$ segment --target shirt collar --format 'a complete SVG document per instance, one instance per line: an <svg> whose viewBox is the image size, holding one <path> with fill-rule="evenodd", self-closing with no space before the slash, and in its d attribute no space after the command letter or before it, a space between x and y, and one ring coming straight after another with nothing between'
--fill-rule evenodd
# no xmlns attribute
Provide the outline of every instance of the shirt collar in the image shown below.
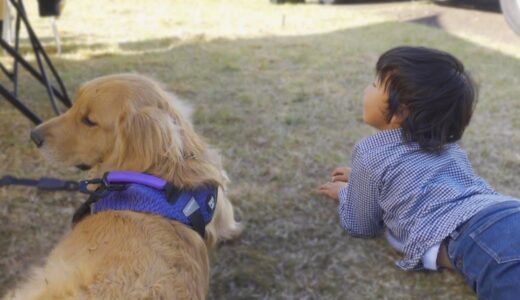
<svg viewBox="0 0 520 300"><path fill-rule="evenodd" d="M364 146L371 148L378 147L389 144L404 143L403 134L403 128L395 128L393 129L388 129L382 130L371 136L367 137L360 142L360 147L365 148Z"/></svg>
<svg viewBox="0 0 520 300"><path fill-rule="evenodd" d="M387 129L379 131L371 136L365 138L358 143L359 150L369 150L381 147L387 145L406 145L406 147L412 150L420 150L421 148L419 144L415 142L406 142L404 136L404 130L401 128L395 128L393 129ZM458 148L458 143L454 142L452 143L448 143L443 146L443 151L447 149Z"/></svg>

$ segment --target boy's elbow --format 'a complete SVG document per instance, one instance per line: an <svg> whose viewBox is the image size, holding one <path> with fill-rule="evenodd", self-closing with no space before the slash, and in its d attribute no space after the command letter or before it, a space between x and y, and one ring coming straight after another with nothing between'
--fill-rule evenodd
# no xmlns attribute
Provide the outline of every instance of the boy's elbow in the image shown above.
<svg viewBox="0 0 520 300"><path fill-rule="evenodd" d="M367 239L369 238L373 238L379 235L379 232L366 232L351 230L347 230L348 234L356 238L363 238Z"/></svg>

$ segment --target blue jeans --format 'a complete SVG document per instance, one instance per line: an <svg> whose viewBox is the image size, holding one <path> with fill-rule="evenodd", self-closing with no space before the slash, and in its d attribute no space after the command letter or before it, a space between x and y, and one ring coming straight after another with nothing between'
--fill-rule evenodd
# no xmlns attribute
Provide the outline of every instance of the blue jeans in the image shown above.
<svg viewBox="0 0 520 300"><path fill-rule="evenodd" d="M487 207L471 218L451 234L447 244L448 255L452 263L465 280L476 293L479 299L502 300L515 300L520 299L520 201L507 201Z"/></svg>

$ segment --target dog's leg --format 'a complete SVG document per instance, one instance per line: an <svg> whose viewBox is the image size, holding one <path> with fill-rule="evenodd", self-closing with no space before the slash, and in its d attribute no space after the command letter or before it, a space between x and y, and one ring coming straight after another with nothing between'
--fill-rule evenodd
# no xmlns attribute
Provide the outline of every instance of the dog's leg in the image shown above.
<svg viewBox="0 0 520 300"><path fill-rule="evenodd" d="M77 299L77 288L73 279L80 272L76 272L69 266L62 261L54 261L50 267L49 263L43 268L36 268L32 270L29 278L27 281L5 295L3 299L6 300L41 300L45 299L68 300Z"/></svg>

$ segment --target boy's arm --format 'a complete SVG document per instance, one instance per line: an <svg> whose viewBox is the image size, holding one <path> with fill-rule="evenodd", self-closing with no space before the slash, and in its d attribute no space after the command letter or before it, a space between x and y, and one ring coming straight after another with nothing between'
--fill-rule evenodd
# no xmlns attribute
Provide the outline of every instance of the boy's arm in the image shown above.
<svg viewBox="0 0 520 300"><path fill-rule="evenodd" d="M353 236L362 237L371 237L377 235L384 227L382 218L383 212L378 202L379 194L379 183L373 179L372 174L365 164L363 158L354 154L353 159L352 172L350 176L348 185L340 189L338 194L339 202L338 210L341 226Z"/></svg>

